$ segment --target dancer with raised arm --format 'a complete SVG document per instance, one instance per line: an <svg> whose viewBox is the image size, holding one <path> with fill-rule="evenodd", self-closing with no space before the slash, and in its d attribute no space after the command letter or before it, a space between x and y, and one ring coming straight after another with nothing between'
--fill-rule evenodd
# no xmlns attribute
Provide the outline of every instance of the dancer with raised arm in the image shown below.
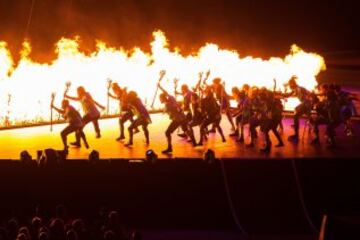
<svg viewBox="0 0 360 240"><path fill-rule="evenodd" d="M114 99L119 101L120 117L119 116L120 136L115 140L118 141L125 139L125 135L124 132L125 126L124 126L127 121L130 121L132 124L134 121L134 114L131 109L127 101L127 97L128 93L126 88L122 88L117 84L119 83L112 83L111 90L112 88L113 94L109 93L108 91L108 96ZM134 128L134 133L138 133L139 131L138 127Z"/></svg>
<svg viewBox="0 0 360 240"><path fill-rule="evenodd" d="M80 114L74 107L70 105L68 100L64 99L63 101L62 99L61 109L56 107L51 102L51 108L54 109L64 117L64 119L70 124L61 131L61 138L64 146L64 150L68 153L67 136L70 134L74 132L78 135L80 136L84 143L86 148L90 148L87 142L86 137L83 131L83 125L84 127L83 121Z"/></svg>
<svg viewBox="0 0 360 240"><path fill-rule="evenodd" d="M177 103L175 98L169 94L166 90L161 87L160 83L158 83L158 87L162 92L159 97L161 102L165 105L164 111L170 116L171 122L168 127L165 133L167 139L168 147L163 151L162 152L166 154L171 153L173 152L171 134L179 127L181 127L184 132L185 132L187 136L189 136L193 145L196 146L196 144L192 130L188 125L188 120L185 115L178 103Z"/></svg>
<svg viewBox="0 0 360 240"><path fill-rule="evenodd" d="M78 101L81 103L84 114L83 117L84 126L85 126L90 122L92 122L94 126L96 134L96 138L100 138L101 136L99 125L98 121L100 117L100 113L98 109L98 107L102 109L103 110L106 108L100 104L93 99L91 95L87 92L83 86L81 86L77 88L77 96L75 97L70 96L65 93L63 97L71 100ZM72 143L71 144L75 146L80 146L80 136L76 134L76 142Z"/></svg>

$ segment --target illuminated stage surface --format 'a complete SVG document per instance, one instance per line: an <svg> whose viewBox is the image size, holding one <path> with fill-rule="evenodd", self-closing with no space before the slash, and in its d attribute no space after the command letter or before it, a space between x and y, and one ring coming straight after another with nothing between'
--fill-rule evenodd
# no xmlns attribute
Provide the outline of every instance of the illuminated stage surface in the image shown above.
<svg viewBox="0 0 360 240"><path fill-rule="evenodd" d="M174 151L172 155L165 155L160 152L166 148L166 139L164 133L169 121L167 115L159 114L153 114L152 117L153 122L150 126L150 146L146 146L144 142L144 137L142 132L135 134L133 148L124 147L125 142L118 142L114 139L119 136L119 132L118 119L105 119L100 121L100 125L102 132L102 139L96 139L92 124L87 125L85 129L88 139L90 145L90 149L80 148L81 149L70 148L68 159L87 159L90 152L94 149L99 151L102 159L130 159L143 158L147 149L153 149L162 158L176 157L181 158L197 158L202 157L205 151L210 148L216 151L216 157L241 159L244 158L272 158L276 159L289 158L315 158L348 157L357 157L359 153L360 141L358 137L346 137L343 132L343 126L339 127L337 133L338 149L326 149L324 137L324 128L321 129L322 143L320 146L313 146L309 144L309 140L306 130L305 141L300 140L297 145L287 141L287 137L293 133L291 127L292 119L284 119L285 130L283 136L285 147L281 148L273 148L270 153L266 154L259 151L263 143L261 133L256 147L252 149L247 148L244 144L237 143L234 138L229 138L230 127L226 118L224 116L221 124L227 136L227 143L222 143L219 134L211 134L208 141L201 147L194 148L187 142L176 135L176 130L173 136L173 145ZM60 137L60 131L64 128L64 124L55 125L52 133L49 126L44 126L0 131L0 159L19 159L19 153L23 150L28 150L33 157L36 157L36 151L47 148L61 149L62 145ZM74 135L69 135L69 142L74 141ZM359 136L359 128L357 125L356 130L357 136ZM198 128L195 128L196 136L198 140ZM247 132L247 128L245 128L246 141L248 141ZM276 144L276 141L272 135L273 143ZM303 126L300 133L303 134Z"/></svg>

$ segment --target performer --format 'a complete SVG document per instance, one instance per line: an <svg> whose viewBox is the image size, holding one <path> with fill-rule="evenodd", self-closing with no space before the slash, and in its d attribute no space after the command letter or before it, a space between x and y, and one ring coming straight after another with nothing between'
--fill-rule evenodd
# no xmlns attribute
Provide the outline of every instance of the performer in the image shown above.
<svg viewBox="0 0 360 240"><path fill-rule="evenodd" d="M203 141L205 137L208 125L213 124L214 128L217 129L222 138L222 142L226 142L226 140L224 136L223 131L220 125L221 119L221 113L220 108L214 96L213 91L211 87L207 87L204 92L204 97L201 101L201 107L202 113L204 117L203 121L200 127L201 131L200 138L198 145L203 145Z"/></svg>
<svg viewBox="0 0 360 240"><path fill-rule="evenodd" d="M357 114L356 111L353 101L358 101L358 99L355 94L343 90L340 85L335 85L335 90L337 97L338 98L341 110L341 120L345 125L345 132L347 136L354 136L354 132L351 119L352 116Z"/></svg>
<svg viewBox="0 0 360 240"><path fill-rule="evenodd" d="M84 126L85 126L90 122L92 122L94 126L96 134L96 138L100 138L101 137L99 125L98 121L100 117L100 113L97 107L101 108L104 111L105 107L101 105L93 99L90 93L86 92L85 87L81 86L77 88L77 97L72 97L66 94L64 94L64 98L66 98L72 100L81 102L84 114L83 119ZM76 142L72 143L71 144L75 146L79 146L80 144L80 136L76 134Z"/></svg>
<svg viewBox="0 0 360 240"><path fill-rule="evenodd" d="M213 84L211 85L212 89L215 94L216 100L219 102L221 111L225 113L231 126L231 129L234 133L235 129L235 125L232 116L230 106L230 97L226 92L224 86L221 82L221 78L217 78L213 79ZM214 125L213 128L209 131L211 132L215 132L215 130Z"/></svg>
<svg viewBox="0 0 360 240"><path fill-rule="evenodd" d="M120 136L115 140L118 141L125 139L124 128L125 123L129 120L132 124L134 121L134 115L127 101L127 90L126 88L122 88L117 84L119 83L112 83L111 88L113 92L115 95L111 94L109 91L108 96L119 101L120 117L119 116ZM139 131L138 127L134 128L134 133L138 133Z"/></svg>
<svg viewBox="0 0 360 240"><path fill-rule="evenodd" d="M247 106L248 100L248 88L247 91L244 91L244 86L242 91L240 91L237 87L233 87L232 90L232 95L233 99L237 102L237 107L233 113L232 115L235 119L236 128L234 133L230 134L230 136L234 137L238 137L237 141L239 142L243 142L244 140L244 125L249 123L249 114L245 111L248 110L244 107Z"/></svg>
<svg viewBox="0 0 360 240"><path fill-rule="evenodd" d="M252 87L250 92L249 90L249 100L247 103L246 109L249 119L250 142L250 143L245 146L250 147L254 147L255 145L255 141L258 137L257 131L256 128L260 125L260 121L261 115L265 110L264 111L264 106L261 102L259 96L259 94L260 90L256 87Z"/></svg>
<svg viewBox="0 0 360 240"><path fill-rule="evenodd" d="M164 111L170 116L171 122L167 129L165 133L167 140L168 146L168 148L161 152L167 154L173 152L171 134L179 127L181 127L184 132L185 132L187 136L189 136L193 145L196 146L196 144L193 133L191 128L188 127L188 120L181 108L176 101L176 99L172 96L164 89L161 87L160 83L158 83L158 87L162 92L159 97L160 98L160 102L165 105Z"/></svg>
<svg viewBox="0 0 360 240"><path fill-rule="evenodd" d="M140 99L135 91L131 91L127 94L127 98L126 100L129 107L136 117L136 118L131 124L128 128L129 136L129 140L126 146L130 146L133 145L133 140L134 130L141 125L145 136L146 145L150 145L148 126L151 122L151 119L149 114L145 106Z"/></svg>
<svg viewBox="0 0 360 240"><path fill-rule="evenodd" d="M62 104L61 109L56 107L52 104L51 103L51 108L55 109L58 113L62 114L63 118L69 123L67 127L61 131L61 138L64 146L64 150L68 153L67 137L70 133L75 132L80 136L84 143L86 148L90 148L87 142L86 137L83 131L83 125L84 127L83 121L80 114L74 107L70 105L68 100L63 100L61 106ZM80 143L76 146L80 147Z"/></svg>
<svg viewBox="0 0 360 240"><path fill-rule="evenodd" d="M263 107L263 111L260 116L260 129L264 134L265 138L265 142L264 146L260 151L268 152L270 151L272 144L269 134L271 130L279 142L275 147L280 147L284 146L282 139L277 129L279 125L282 120L283 105L280 99L275 97L274 93L263 88L259 95L259 97Z"/></svg>
<svg viewBox="0 0 360 240"><path fill-rule="evenodd" d="M191 107L191 100L193 92L189 89L188 85L184 84L181 87L181 92L179 92L175 91L176 94L178 94L182 95L183 99L182 104L182 109L184 112L188 121L191 121L193 113L192 114ZM187 137L187 136L185 132L183 133L178 134L178 136L183 137Z"/></svg>
<svg viewBox="0 0 360 240"><path fill-rule="evenodd" d="M282 95L285 97L297 97L300 101L301 103L295 108L294 117L294 129L295 133L288 138L290 139L288 140L297 142L299 138L299 118L304 115L308 118L310 117L311 110L312 108L310 98L311 93L303 87L299 86L296 81L295 77L294 77L289 80L289 81L287 85L290 87L291 91L290 93L286 93Z"/></svg>
<svg viewBox="0 0 360 240"><path fill-rule="evenodd" d="M315 105L315 109L317 113L316 117L311 119L310 123L312 123L314 127L315 138L313 139L311 143L316 145L320 143L319 138L319 125L326 125L327 145L328 148L332 148L336 147L335 136L335 130L337 126L341 123L341 114L340 103L337 95L335 90L335 86L331 85L323 84L321 87L321 91L318 95L323 97L323 101L319 101L318 98L313 98Z"/></svg>

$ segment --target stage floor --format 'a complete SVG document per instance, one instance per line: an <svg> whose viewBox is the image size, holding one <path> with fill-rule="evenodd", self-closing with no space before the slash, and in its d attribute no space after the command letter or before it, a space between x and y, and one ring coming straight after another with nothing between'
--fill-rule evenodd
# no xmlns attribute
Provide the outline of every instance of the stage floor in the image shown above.
<svg viewBox="0 0 360 240"><path fill-rule="evenodd" d="M346 137L343 132L343 125L338 128L338 149L327 149L324 143L324 137L320 146L313 146L309 144L310 139L306 133L304 141L300 140L297 145L287 141L287 137L293 133L291 127L292 119L284 119L285 130L283 136L286 147L278 148L273 148L270 153L262 153L258 150L263 146L263 139L260 133L256 148L248 149L244 144L237 143L234 138L229 137L230 127L226 118L224 117L221 124L227 136L227 143L222 143L219 134L211 134L208 141L201 147L194 148L183 139L177 136L175 131L173 138L173 143L174 151L172 155L165 155L160 152L166 148L166 139L164 133L169 121L167 115L159 114L152 114L153 123L149 126L150 134L150 146L145 145L142 131L134 136L134 145L130 148L124 146L125 142L118 142L114 140L119 134L118 119L105 119L100 121L100 125L102 132L102 139L96 139L93 127L90 123L85 129L88 139L90 145L90 149L80 148L81 149L70 148L68 159L87 159L90 152L94 149L99 151L102 159L130 159L144 158L146 150L153 149L162 158L176 157L181 158L201 158L206 150L211 147L216 153L216 157L241 159L250 158L264 159L269 158L279 159L290 158L321 158L346 157L351 158L358 157L359 153L360 142L359 137ZM64 124L55 125L52 133L49 126L44 126L0 131L0 159L19 159L19 153L23 150L28 150L33 157L36 158L36 151L48 148L62 149L62 145L60 137L60 131L64 128ZM356 126L357 136L360 136L359 126ZM72 134L69 138L69 143L75 139ZM196 136L198 140L198 128L195 128ZM246 127L246 142L248 141ZM301 127L301 135L303 131Z"/></svg>

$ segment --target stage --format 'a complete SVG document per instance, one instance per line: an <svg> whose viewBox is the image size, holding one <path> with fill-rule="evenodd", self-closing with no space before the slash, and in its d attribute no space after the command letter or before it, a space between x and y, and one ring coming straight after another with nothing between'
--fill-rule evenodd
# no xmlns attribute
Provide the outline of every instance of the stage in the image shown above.
<svg viewBox="0 0 360 240"><path fill-rule="evenodd" d="M338 127L337 132L337 137L338 147L335 149L327 149L324 137L324 128L321 129L322 143L320 146L311 146L307 131L305 131L305 138L296 144L287 141L288 136L294 132L291 127L292 119L288 118L284 119L284 130L283 137L286 147L278 148L273 147L270 153L262 153L258 150L263 146L263 136L260 134L255 148L248 148L243 144L237 143L234 138L229 137L230 130L230 126L224 115L221 124L227 138L227 142L222 143L219 134L210 134L209 140L203 146L194 148L185 140L177 136L175 131L173 135L173 146L174 150L172 155L160 154L166 147L165 131L169 122L168 116L160 113L151 115L153 123L149 125L150 137L150 146L146 146L144 142L144 137L142 132L134 135L134 145L130 148L125 146L126 140L122 142L114 141L119 135L119 127L117 118L100 120L100 127L102 131L102 139L96 139L92 124L87 125L85 129L90 146L90 149L80 148L70 148L68 158L71 159L87 159L89 154L92 150L96 150L100 152L100 158L117 160L126 159L135 159L144 158L146 150L151 149L155 151L160 157L165 159L174 158L202 158L205 151L209 148L214 150L217 158L242 159L262 159L309 158L353 158L357 157L360 141L359 137L348 137L344 135L343 126ZM21 151L25 150L29 151L33 158L36 158L36 151L48 148L61 149L62 145L60 137L60 131L64 128L65 124L58 124L54 126L52 133L49 126L42 126L0 131L0 159L10 159L14 160L19 159L19 155ZM248 142L248 129L245 127L245 142ZM355 123L356 129L356 136L360 134L358 123ZM198 139L199 128L195 128L196 138ZM74 135L70 135L68 141L70 142L74 140ZM303 133L303 121L302 119L301 132L301 137ZM271 134L275 146L276 141Z"/></svg>

